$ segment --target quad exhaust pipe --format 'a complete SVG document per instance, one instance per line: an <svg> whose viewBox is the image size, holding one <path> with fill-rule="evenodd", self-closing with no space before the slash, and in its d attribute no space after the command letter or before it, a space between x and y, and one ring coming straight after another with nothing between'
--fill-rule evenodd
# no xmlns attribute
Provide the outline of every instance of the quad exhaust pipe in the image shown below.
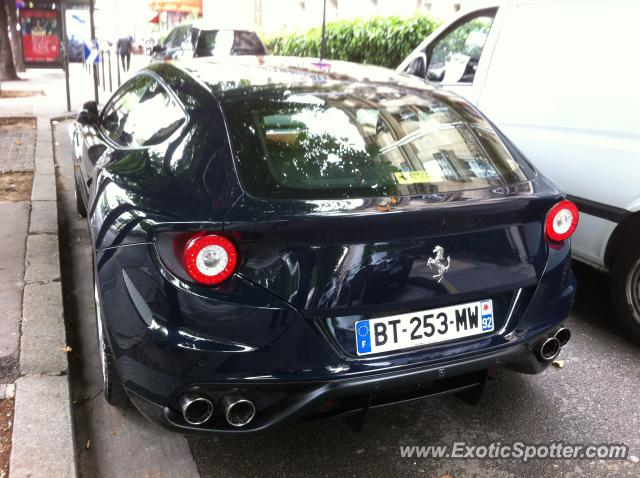
<svg viewBox="0 0 640 478"><path fill-rule="evenodd" d="M254 403L248 399L232 395L228 395L223 397L221 401L225 418L228 424L234 427L243 427L250 423L254 417L256 411Z"/></svg>
<svg viewBox="0 0 640 478"><path fill-rule="evenodd" d="M561 348L565 346L569 341L571 337L571 333L569 329L567 328L561 328L555 333L555 338L560 342L560 346Z"/></svg>
<svg viewBox="0 0 640 478"><path fill-rule="evenodd" d="M569 341L571 337L571 331L567 328L560 328L553 336L549 336L543 339L536 348L536 352L539 358L544 361L551 361L558 355L560 351Z"/></svg>
<svg viewBox="0 0 640 478"><path fill-rule="evenodd" d="M203 425L213 416L214 408L213 402L205 396L198 393L190 392L182 395L179 400L180 409L184 420L189 424L195 426ZM254 418L256 411L254 403L250 400L240 396L232 395L222 396L221 403L222 409L225 418L228 424L234 427L242 427L250 423Z"/></svg>
<svg viewBox="0 0 640 478"><path fill-rule="evenodd" d="M184 420L189 424L196 426L201 425L208 421L213 414L214 409L213 404L209 399L201 395L193 393L188 393L180 396L180 406Z"/></svg>
<svg viewBox="0 0 640 478"><path fill-rule="evenodd" d="M560 343L558 339L554 337L549 337L544 340L541 345L539 349L539 355L542 360L547 361L553 360L557 356L560 351Z"/></svg>

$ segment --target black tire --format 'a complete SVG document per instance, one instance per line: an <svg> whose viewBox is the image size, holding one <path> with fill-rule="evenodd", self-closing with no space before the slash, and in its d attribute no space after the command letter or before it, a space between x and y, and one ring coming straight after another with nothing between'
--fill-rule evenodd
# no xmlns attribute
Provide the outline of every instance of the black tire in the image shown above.
<svg viewBox="0 0 640 478"><path fill-rule="evenodd" d="M612 298L617 318L622 327L640 344L640 237L636 237L628 243L616 257L612 270Z"/></svg>
<svg viewBox="0 0 640 478"><path fill-rule="evenodd" d="M74 181L75 187L75 196L77 213L82 217L85 218L87 217L87 212L86 207L82 199L81 192L79 191L77 181Z"/></svg>
<svg viewBox="0 0 640 478"><path fill-rule="evenodd" d="M98 297L96 289L95 293L96 297L96 311L98 336L98 340L101 356L101 366L103 382L103 391L106 401L111 405L117 407L126 407L129 403L129 398L123 386L116 368L116 362L105 336L100 303Z"/></svg>

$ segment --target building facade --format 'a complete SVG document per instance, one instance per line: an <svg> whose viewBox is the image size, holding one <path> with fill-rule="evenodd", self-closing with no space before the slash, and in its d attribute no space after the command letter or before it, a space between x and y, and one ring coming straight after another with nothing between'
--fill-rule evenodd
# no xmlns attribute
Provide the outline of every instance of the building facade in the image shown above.
<svg viewBox="0 0 640 478"><path fill-rule="evenodd" d="M221 26L230 26L254 29L265 32L291 31L296 30L302 31L321 24L324 0L234 0L232 9L226 0L203 0L203 16L206 21ZM418 12L429 13L438 18L447 19L461 9L473 7L488 1L486 0L327 0L327 21L346 19L396 15L401 16L408 16Z"/></svg>

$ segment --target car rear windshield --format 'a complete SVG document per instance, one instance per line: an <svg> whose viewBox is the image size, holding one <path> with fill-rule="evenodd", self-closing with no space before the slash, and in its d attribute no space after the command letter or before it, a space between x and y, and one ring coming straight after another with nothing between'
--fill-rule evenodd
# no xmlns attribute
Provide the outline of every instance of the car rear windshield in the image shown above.
<svg viewBox="0 0 640 478"><path fill-rule="evenodd" d="M286 198L313 199L419 195L495 187L514 184L527 180L527 174L505 147L491 126L467 104L456 98L457 106L429 93L379 89L364 89L350 94L343 92L308 93L288 90L271 90L227 100L224 105L241 183L249 194L265 198Z"/></svg>
<svg viewBox="0 0 640 478"><path fill-rule="evenodd" d="M263 55L267 53L264 46L255 32L236 30L204 30L200 32L196 46L196 56L241 55Z"/></svg>

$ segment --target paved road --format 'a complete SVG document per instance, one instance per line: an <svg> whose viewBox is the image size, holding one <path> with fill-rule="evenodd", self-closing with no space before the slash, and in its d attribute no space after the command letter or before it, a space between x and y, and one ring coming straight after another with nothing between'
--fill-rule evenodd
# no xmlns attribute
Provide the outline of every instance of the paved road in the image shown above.
<svg viewBox="0 0 640 478"><path fill-rule="evenodd" d="M626 443L633 456L640 456L640 375L638 371L640 348L629 341L613 322L606 277L585 267L575 266L580 285L576 306L569 324L574 334L570 345L561 353L566 367L550 369L542 375L526 376L500 370L497 380L488 383L479 406L470 406L453 397L421 401L372 413L363 432L355 433L340 421L318 422L298 422L258 436L239 439L186 438L166 433L144 422L134 411L123 413L110 409L99 392L90 259L86 226L74 215L70 177L71 170L63 161L58 171L65 186L60 216L64 230L61 234L64 285L68 315L76 334L74 347L80 352L73 369L74 397L84 401L75 415L80 448L91 438L93 445L89 451L80 450L80 468L84 476L199 476L206 477L235 476L440 476L448 474L454 477L481 476L640 476L640 465L629 460L623 462L538 460L525 463L513 460L469 460L402 458L398 447L405 445L453 444L460 441L476 445L513 442L544 443L559 441L566 443ZM58 130L58 160L68 158L66 139Z"/></svg>

